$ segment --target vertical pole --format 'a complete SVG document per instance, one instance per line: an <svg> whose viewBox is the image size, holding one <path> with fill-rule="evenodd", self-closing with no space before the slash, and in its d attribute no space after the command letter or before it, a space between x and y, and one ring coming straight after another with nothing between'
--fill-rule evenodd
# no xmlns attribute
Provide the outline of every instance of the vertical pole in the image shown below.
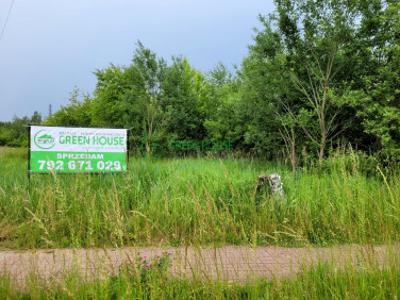
<svg viewBox="0 0 400 300"><path fill-rule="evenodd" d="M31 184L31 172L30 168L31 158L30 156L31 152L31 125L29 125L27 126L28 144L27 153L28 157L27 162L27 172L28 180L29 190L30 192Z"/></svg>
<svg viewBox="0 0 400 300"><path fill-rule="evenodd" d="M131 129L127 129L127 138L126 142L127 154L127 169L128 171L130 157L129 153L130 147L130 138L129 140Z"/></svg>

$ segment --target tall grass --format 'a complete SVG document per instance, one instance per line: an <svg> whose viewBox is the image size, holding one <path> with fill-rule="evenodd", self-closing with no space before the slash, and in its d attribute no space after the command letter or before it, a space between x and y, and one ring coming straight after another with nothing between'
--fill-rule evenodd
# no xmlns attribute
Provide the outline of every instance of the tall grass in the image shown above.
<svg viewBox="0 0 400 300"><path fill-rule="evenodd" d="M283 166L259 160L198 158L176 159L131 159L129 173L122 175L32 175L30 187L26 175L26 159L22 150L1 150L0 155L0 246L12 248L117 246L130 245L244 244L257 245L263 244L286 245L323 245L343 243L377 243L397 240L400 232L400 175L385 177L377 169L372 177L361 173L357 157L337 156L326 162L326 169L301 170L295 175ZM267 194L255 196L254 191L257 176L263 172L277 172L281 174L287 196L285 200L273 199Z"/></svg>
<svg viewBox="0 0 400 300"><path fill-rule="evenodd" d="M106 279L89 281L82 278L77 274L71 274L61 281L46 282L34 277L21 287L15 287L10 279L6 277L0 278L0 295L5 299L316 299L400 299L400 274L399 269L393 267L382 269L375 267L365 269L349 267L345 269L337 270L328 265L319 265L311 269L306 270L298 276L291 279L267 281L261 280L244 283L235 283L199 280L175 279L168 277L165 272L149 272L145 275L139 275L127 269L123 270L117 275Z"/></svg>

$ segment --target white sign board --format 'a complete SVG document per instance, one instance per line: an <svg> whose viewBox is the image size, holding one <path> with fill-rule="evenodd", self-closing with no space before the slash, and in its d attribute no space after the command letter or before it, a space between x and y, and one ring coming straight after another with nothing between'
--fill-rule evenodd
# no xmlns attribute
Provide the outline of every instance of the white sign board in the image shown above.
<svg viewBox="0 0 400 300"><path fill-rule="evenodd" d="M30 172L82 172L86 173L95 172L122 172L127 170L127 129L91 128L80 128L60 127L38 126L30 126Z"/></svg>

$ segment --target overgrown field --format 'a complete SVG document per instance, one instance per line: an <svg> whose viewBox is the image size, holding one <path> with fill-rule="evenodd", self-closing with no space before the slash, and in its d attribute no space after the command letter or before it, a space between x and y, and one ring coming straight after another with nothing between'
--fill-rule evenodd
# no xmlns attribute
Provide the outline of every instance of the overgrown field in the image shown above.
<svg viewBox="0 0 400 300"><path fill-rule="evenodd" d="M311 168L294 174L285 167L259 160L202 158L170 159L142 158L131 159L129 173L122 175L32 175L29 188L26 172L25 150L4 149L0 150L0 246L8 248L40 248L140 245L209 245L228 244L323 245L343 243L381 243L398 240L400 227L400 175L385 176L378 169L367 176L360 169L360 164L357 156L337 156L327 161L323 169ZM264 172L278 172L282 177L287 196L285 201L272 198L267 194L255 196L254 192L257 175Z"/></svg>

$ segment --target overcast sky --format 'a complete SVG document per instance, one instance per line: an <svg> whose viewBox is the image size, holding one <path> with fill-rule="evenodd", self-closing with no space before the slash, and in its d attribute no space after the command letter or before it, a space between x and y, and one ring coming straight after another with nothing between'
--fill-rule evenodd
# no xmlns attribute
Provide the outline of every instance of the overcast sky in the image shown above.
<svg viewBox="0 0 400 300"><path fill-rule="evenodd" d="M216 63L221 62L230 67L240 64L254 35L253 28L259 27L258 14L266 14L273 10L272 0L105 0L15 0L3 37L0 41L0 120L9 120L16 116L30 115L36 110L47 116L50 102L54 111L62 105L67 103L71 90L76 86L82 91L91 93L95 85L94 71L110 64L127 65L131 59L137 39L164 58L168 58L172 55L182 55L188 58L193 66L204 71L210 70ZM4 23L12 0L0 0L0 34Z"/></svg>

